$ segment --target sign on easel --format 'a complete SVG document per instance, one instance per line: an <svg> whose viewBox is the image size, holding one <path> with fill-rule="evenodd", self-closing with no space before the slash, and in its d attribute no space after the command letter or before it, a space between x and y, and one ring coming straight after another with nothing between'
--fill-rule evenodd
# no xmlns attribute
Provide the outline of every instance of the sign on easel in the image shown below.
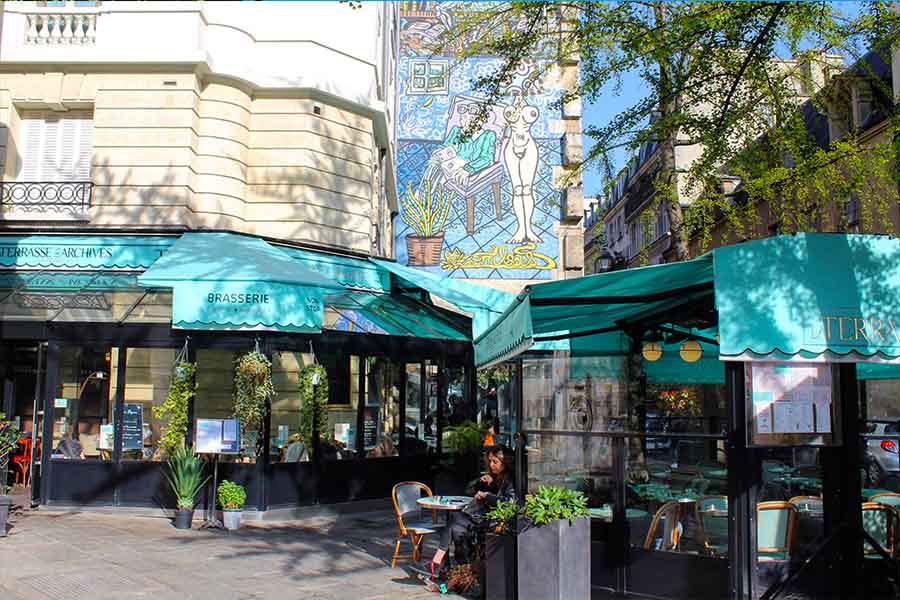
<svg viewBox="0 0 900 600"><path fill-rule="evenodd" d="M194 445L194 451L198 454L240 454L240 443L239 424L236 418L231 419L197 419L195 428Z"/></svg>

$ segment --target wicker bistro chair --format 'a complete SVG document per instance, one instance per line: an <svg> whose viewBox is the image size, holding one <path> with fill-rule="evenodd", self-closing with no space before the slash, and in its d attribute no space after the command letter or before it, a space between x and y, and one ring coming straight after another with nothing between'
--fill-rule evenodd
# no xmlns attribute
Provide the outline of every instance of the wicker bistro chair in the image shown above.
<svg viewBox="0 0 900 600"><path fill-rule="evenodd" d="M889 505L894 507L900 509L900 494L892 492L886 492L873 495L869 498L869 502L874 502Z"/></svg>
<svg viewBox="0 0 900 600"><path fill-rule="evenodd" d="M724 496L706 496L698 499L695 505L696 509L696 519L700 526L704 552L711 555L725 555L728 550L728 498Z"/></svg>
<svg viewBox="0 0 900 600"><path fill-rule="evenodd" d="M823 501L821 497L815 496L794 496L787 501L796 508L800 512L816 513L820 514L823 513Z"/></svg>
<svg viewBox="0 0 900 600"><path fill-rule="evenodd" d="M867 502L862 504L862 519L863 529L891 556L896 557L900 549L897 544L898 526L900 522L900 512L893 506L877 502ZM863 543L863 551L864 557L879 557L878 551L864 538Z"/></svg>
<svg viewBox="0 0 900 600"><path fill-rule="evenodd" d="M662 505L657 511L652 521L644 542L644 549L651 550L673 551L677 549L679 541L679 514L680 510L678 501L671 501Z"/></svg>
<svg viewBox="0 0 900 600"><path fill-rule="evenodd" d="M421 558L421 547L426 535L438 532L445 526L437 523L437 511L431 511L431 521L423 518L423 511L416 501L421 497L433 495L431 489L423 483L417 482L402 482L395 485L392 490L392 503L399 530L391 562L391 567L395 568L398 558L410 558L417 563ZM400 546L404 538L408 538L412 545L412 552L408 555L400 555Z"/></svg>
<svg viewBox="0 0 900 600"><path fill-rule="evenodd" d="M789 559L793 546L795 533L798 521L798 513L794 505L784 501L770 501L758 503L757 508L757 538L758 556L760 561L785 560Z"/></svg>

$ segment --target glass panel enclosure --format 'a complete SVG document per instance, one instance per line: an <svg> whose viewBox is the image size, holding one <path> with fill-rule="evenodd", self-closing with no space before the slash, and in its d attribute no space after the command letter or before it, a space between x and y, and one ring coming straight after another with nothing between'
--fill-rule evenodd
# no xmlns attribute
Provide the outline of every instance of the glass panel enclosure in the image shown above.
<svg viewBox="0 0 900 600"><path fill-rule="evenodd" d="M57 388L53 403L53 424L52 457L64 459L90 459L111 460L113 456L114 431L113 426L114 398L117 382L118 349L105 346L78 346L66 345L61 348L57 380Z"/></svg>
<svg viewBox="0 0 900 600"><path fill-rule="evenodd" d="M163 460L159 443L166 422L154 416L152 408L162 406L166 399L176 353L176 349L166 348L128 348L126 352L125 388L123 413L128 434L123 435L123 445L122 456L123 460Z"/></svg>
<svg viewBox="0 0 900 600"><path fill-rule="evenodd" d="M427 410L423 398L423 369L421 363L409 363L405 365L406 379L405 436L405 450L407 455L424 454L430 452L430 447L426 440L426 426Z"/></svg>
<svg viewBox="0 0 900 600"><path fill-rule="evenodd" d="M236 361L243 352L228 350L201 349L196 351L196 376L197 388L194 403L194 420L203 418L220 419L232 418L234 411L234 371ZM231 455L223 454L219 456L219 462L236 462L253 463L256 459L259 431L241 431L241 454Z"/></svg>
<svg viewBox="0 0 900 600"><path fill-rule="evenodd" d="M400 399L400 383L401 373L398 366L381 357L369 357L366 361L365 395L366 401L363 410L363 443L366 456L375 458L395 456L399 455Z"/></svg>
<svg viewBox="0 0 900 600"><path fill-rule="evenodd" d="M303 439L299 432L300 423L301 399L299 388L299 374L303 368L314 363L313 354L284 351L277 351L272 354L272 373L275 396L272 400L271 417L270 461L275 462L305 462L310 460L311 456L310 450L311 440Z"/></svg>

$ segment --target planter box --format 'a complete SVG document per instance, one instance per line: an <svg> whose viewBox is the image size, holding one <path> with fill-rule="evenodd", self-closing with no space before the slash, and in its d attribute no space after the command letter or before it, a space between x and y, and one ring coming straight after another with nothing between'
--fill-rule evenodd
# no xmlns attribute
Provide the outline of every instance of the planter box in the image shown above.
<svg viewBox="0 0 900 600"><path fill-rule="evenodd" d="M518 600L590 600L590 518L579 518L572 522L558 520L541 527L532 526L519 533L517 540L517 558Z"/></svg>
<svg viewBox="0 0 900 600"><path fill-rule="evenodd" d="M516 537L512 535L499 535L491 533L486 535L485 546L485 575L484 579L485 591L485 600L514 600L516 592Z"/></svg>
<svg viewBox="0 0 900 600"><path fill-rule="evenodd" d="M12 501L11 496L5 495L0 495L0 537L7 537L7 522Z"/></svg>

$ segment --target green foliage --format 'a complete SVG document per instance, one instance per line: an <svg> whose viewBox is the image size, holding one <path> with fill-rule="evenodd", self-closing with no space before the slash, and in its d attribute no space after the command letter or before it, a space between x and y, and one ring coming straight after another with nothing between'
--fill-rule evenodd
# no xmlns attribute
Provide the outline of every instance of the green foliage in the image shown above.
<svg viewBox="0 0 900 600"><path fill-rule="evenodd" d="M162 450L167 456L171 456L177 449L183 447L188 425L188 407L195 394L197 385L195 380L196 364L188 362L179 362L173 370L166 399L162 405L153 407L152 411L154 418L166 421L159 444Z"/></svg>
<svg viewBox="0 0 900 600"><path fill-rule="evenodd" d="M307 451L311 454L313 450L312 442L314 429L321 435L327 425L327 407L329 391L329 387L326 369L320 365L315 364L304 367L299 374L298 388L301 401L299 431L307 447ZM314 385L312 380L318 375L318 384Z"/></svg>
<svg viewBox="0 0 900 600"><path fill-rule="evenodd" d="M402 201L403 210L401 216L404 222L412 228L418 237L431 237L443 231L449 212L452 201L452 193L446 193L441 183L433 188L431 180L426 180L424 191L420 197L413 191L411 183L407 183L404 199Z"/></svg>
<svg viewBox="0 0 900 600"><path fill-rule="evenodd" d="M577 518L587 516L587 497L581 492L564 488L549 486L540 486L537 493L526 497L523 514L537 526L545 525L557 519L564 519L570 522Z"/></svg>
<svg viewBox="0 0 900 600"><path fill-rule="evenodd" d="M188 448L180 446L170 456L168 460L168 471L165 476L176 499L177 509L193 509L195 502L196 496L209 479L203 476L205 460L195 454Z"/></svg>
<svg viewBox="0 0 900 600"><path fill-rule="evenodd" d="M5 420L5 414L0 412L0 493L4 493L6 488L7 470L11 453L17 449L18 445L18 440L21 436L21 432L16 427L14 422ZM0 526L4 526L1 522Z"/></svg>
<svg viewBox="0 0 900 600"><path fill-rule="evenodd" d="M495 525L498 533L508 529L513 524L515 519L520 514L520 508L515 502L509 502L499 501L493 510L489 511L485 516L487 520Z"/></svg>
<svg viewBox="0 0 900 600"><path fill-rule="evenodd" d="M447 434L445 438L445 444L449 450L462 454L471 454L480 452L483 446L483 442L489 426L487 423L476 423L468 421L460 425L447 428Z"/></svg>
<svg viewBox="0 0 900 600"><path fill-rule="evenodd" d="M236 363L234 379L234 414L239 419L243 432L258 431L265 415L268 403L275 394L271 376L271 362L266 356L256 349L239 357Z"/></svg>
<svg viewBox="0 0 900 600"><path fill-rule="evenodd" d="M246 493L244 487L225 479L219 486L217 494L217 499L219 504L223 509L232 510L243 509L246 501Z"/></svg>
<svg viewBox="0 0 900 600"><path fill-rule="evenodd" d="M484 389L494 385L501 385L506 383L511 379L510 369L504 365L500 365L478 370L477 375L478 386Z"/></svg>

